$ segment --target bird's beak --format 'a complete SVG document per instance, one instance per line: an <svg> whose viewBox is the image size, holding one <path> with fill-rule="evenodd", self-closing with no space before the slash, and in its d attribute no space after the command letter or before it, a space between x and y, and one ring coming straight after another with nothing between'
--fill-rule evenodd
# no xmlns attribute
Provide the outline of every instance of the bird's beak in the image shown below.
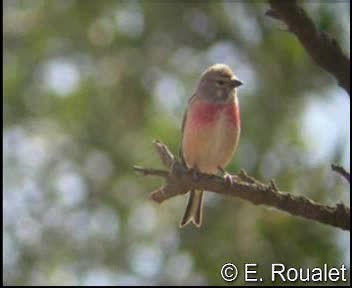
<svg viewBox="0 0 352 288"><path fill-rule="evenodd" d="M232 79L231 80L231 86L234 88L236 88L242 85L244 85L242 84L244 83L239 80L235 78L234 78Z"/></svg>

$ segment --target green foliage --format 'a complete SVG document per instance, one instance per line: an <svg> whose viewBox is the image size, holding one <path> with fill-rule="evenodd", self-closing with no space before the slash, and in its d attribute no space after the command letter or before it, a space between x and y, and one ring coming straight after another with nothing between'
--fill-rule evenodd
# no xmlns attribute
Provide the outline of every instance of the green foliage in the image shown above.
<svg viewBox="0 0 352 288"><path fill-rule="evenodd" d="M160 185L160 180L141 177L134 174L132 165L161 167L151 141L160 138L178 155L181 122L186 104L202 71L214 62L226 62L245 83L239 92L242 122L240 147L228 170L233 173L244 167L249 174L266 181L275 178L281 190L304 194L325 204L346 197L347 185L329 171L329 164L336 151L319 162L312 162L306 155L311 139L303 138L301 121L309 98L330 98L329 94L320 91L335 91L337 84L314 64L293 35L284 31L262 15L268 7L265 3L245 1L66 1L4 1L4 128L4 229L4 285L96 284L101 285L146 284L185 285L227 284L220 277L220 267L229 261L237 264L256 263L262 267L261 273L268 278L270 263L286 263L293 266L339 265L347 260L346 244L341 245L341 240L350 237L334 228L294 217L263 207L257 207L237 199L230 199L206 193L205 222L201 230L190 226L181 231L177 226L186 204L185 197L174 198L160 205L151 202L148 193ZM344 27L348 24L331 12L331 5L323 2L319 6L307 5L308 12L312 14L321 29L330 31L342 41L349 41L337 27ZM348 5L340 3L333 9L349 17ZM242 279L234 284L245 284Z"/></svg>

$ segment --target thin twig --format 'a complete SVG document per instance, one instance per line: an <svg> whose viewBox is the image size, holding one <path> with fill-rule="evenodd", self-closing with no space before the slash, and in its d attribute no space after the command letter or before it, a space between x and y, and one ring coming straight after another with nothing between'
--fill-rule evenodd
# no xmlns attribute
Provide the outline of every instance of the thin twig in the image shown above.
<svg viewBox="0 0 352 288"><path fill-rule="evenodd" d="M332 170L336 172L342 176L350 183L350 173L346 171L343 167L333 164L331 164L331 166Z"/></svg>
<svg viewBox="0 0 352 288"><path fill-rule="evenodd" d="M139 173L143 174L145 176L158 176L163 177L165 178L169 176L169 172L164 170L152 169L148 169L138 166L133 166L134 170Z"/></svg>

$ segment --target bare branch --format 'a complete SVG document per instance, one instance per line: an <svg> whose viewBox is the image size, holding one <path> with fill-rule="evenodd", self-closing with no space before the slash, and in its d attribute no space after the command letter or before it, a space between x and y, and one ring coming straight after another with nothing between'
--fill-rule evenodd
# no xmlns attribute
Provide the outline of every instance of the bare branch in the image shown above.
<svg viewBox="0 0 352 288"><path fill-rule="evenodd" d="M267 16L277 20L282 20L277 12L271 9L270 9L266 11L265 16Z"/></svg>
<svg viewBox="0 0 352 288"><path fill-rule="evenodd" d="M133 167L135 171L140 173L144 175L145 176L158 176L163 177L165 178L169 176L169 172L164 170L152 169L148 169L138 166L133 166Z"/></svg>
<svg viewBox="0 0 352 288"><path fill-rule="evenodd" d="M153 144L154 143L160 157L162 162L167 168L171 168L171 166L174 161L174 157L167 147L158 140L154 140Z"/></svg>
<svg viewBox="0 0 352 288"><path fill-rule="evenodd" d="M342 176L350 183L350 173L346 171L343 167L333 164L331 166L332 170L336 172Z"/></svg>
<svg viewBox="0 0 352 288"><path fill-rule="evenodd" d="M138 172L142 172L145 175L152 175L164 177L166 180L166 185L157 190L152 193L152 199L159 203L178 195L182 195L193 189L198 189L239 198L246 200L256 205L265 205L279 209L293 215L317 221L321 223L331 225L346 230L350 230L350 209L340 202L335 206L329 206L318 203L306 197L279 191L278 187L272 179L269 184L263 183L250 176L243 170L237 175L234 175L232 184L226 181L224 177L200 173L195 181L191 170L186 168L178 161L175 158L166 146L160 142L156 142L156 149L159 154L160 158L166 160L164 164L166 163L170 164L170 172L152 169L147 169L139 167L135 168Z"/></svg>
<svg viewBox="0 0 352 288"><path fill-rule="evenodd" d="M314 23L305 12L304 9L299 6L295 0L289 0L285 1L279 0L268 0L273 10L270 10L265 14L276 19L279 19L286 23L290 31L296 35L307 52L314 60L318 65L333 75L338 81L339 85L347 91L350 96L350 61L349 57L345 55L336 40L325 32L319 32Z"/></svg>

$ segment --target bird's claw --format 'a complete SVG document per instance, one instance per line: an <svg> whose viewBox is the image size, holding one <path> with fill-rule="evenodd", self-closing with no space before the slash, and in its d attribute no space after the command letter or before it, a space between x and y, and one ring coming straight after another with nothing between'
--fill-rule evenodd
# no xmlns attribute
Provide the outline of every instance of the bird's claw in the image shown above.
<svg viewBox="0 0 352 288"><path fill-rule="evenodd" d="M221 167L218 167L218 169L219 169L222 174L223 172L223 176L225 180L225 183L231 186L233 185L233 176L227 172Z"/></svg>
<svg viewBox="0 0 352 288"><path fill-rule="evenodd" d="M197 182L199 179L200 172L198 168L197 167L193 167L195 168L192 168L192 176L193 180Z"/></svg>
<svg viewBox="0 0 352 288"><path fill-rule="evenodd" d="M225 183L231 186L233 185L233 179L232 175L231 175L227 173L228 174L224 175L225 181Z"/></svg>

